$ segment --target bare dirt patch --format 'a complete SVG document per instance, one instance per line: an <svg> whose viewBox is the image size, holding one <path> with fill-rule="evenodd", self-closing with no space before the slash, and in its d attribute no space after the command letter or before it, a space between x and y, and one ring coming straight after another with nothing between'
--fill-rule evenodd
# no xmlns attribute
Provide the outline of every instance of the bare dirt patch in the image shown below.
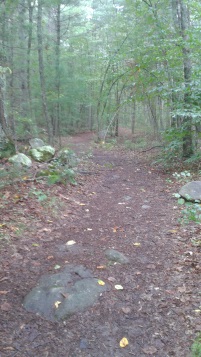
<svg viewBox="0 0 201 357"><path fill-rule="evenodd" d="M190 237L201 234L199 228L185 228L178 224L178 209L174 209L175 201L172 197L173 187L168 187L165 175L151 168L147 157L117 149L107 151L91 144L92 134L86 133L71 139L71 146L77 153L86 152L87 160L79 167L78 186L55 185L45 188L49 199L42 202L29 194L33 184L20 184L14 188L6 188L1 201L1 219L0 232L1 236L0 301L1 320L0 329L0 357L12 357L79 357L118 357L129 356L144 357L148 356L163 357L190 357L190 347L196 332L201 330L199 310L200 302L200 248L192 246ZM25 310L22 305L23 299L37 283L42 275L56 273L70 264L81 265L92 271L94 276L107 284L108 288L100 297L98 302L90 308L78 313L61 322L51 322ZM105 254L106 249L114 249L124 254L129 260L129 264L119 264L108 260ZM76 241L75 249L63 249L67 241ZM127 337L128 345L123 348L118 344L123 337ZM44 191L42 184L37 184L37 192ZM117 290L115 285L121 285L123 289Z"/></svg>

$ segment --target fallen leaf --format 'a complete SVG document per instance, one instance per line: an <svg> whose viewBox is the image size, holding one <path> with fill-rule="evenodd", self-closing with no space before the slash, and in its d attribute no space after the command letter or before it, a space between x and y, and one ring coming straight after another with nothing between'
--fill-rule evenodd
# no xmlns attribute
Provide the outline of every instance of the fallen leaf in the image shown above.
<svg viewBox="0 0 201 357"><path fill-rule="evenodd" d="M143 349L141 350L146 354L154 354L158 351L157 350L154 346L149 346L147 347L146 347Z"/></svg>
<svg viewBox="0 0 201 357"><path fill-rule="evenodd" d="M55 265L54 268L56 270L61 268L61 266L57 265Z"/></svg>
<svg viewBox="0 0 201 357"><path fill-rule="evenodd" d="M119 227L116 226L113 228L113 232L116 233Z"/></svg>
<svg viewBox="0 0 201 357"><path fill-rule="evenodd" d="M49 256L48 255L47 260L53 259L55 257L51 256Z"/></svg>
<svg viewBox="0 0 201 357"><path fill-rule="evenodd" d="M71 240L67 242L66 245L73 245L77 243L73 240Z"/></svg>
<svg viewBox="0 0 201 357"><path fill-rule="evenodd" d="M193 310L195 311L193 312L200 313L201 311L200 309L196 309L197 310Z"/></svg>
<svg viewBox="0 0 201 357"><path fill-rule="evenodd" d="M138 271L134 274L139 275L143 274L142 273Z"/></svg>
<svg viewBox="0 0 201 357"><path fill-rule="evenodd" d="M120 285L115 285L115 289L118 290L123 290L123 287Z"/></svg>
<svg viewBox="0 0 201 357"><path fill-rule="evenodd" d="M49 228L41 228L43 229L39 230L39 232L46 232L50 233L52 230Z"/></svg>
<svg viewBox="0 0 201 357"><path fill-rule="evenodd" d="M87 228L87 231L92 231L92 229L91 228Z"/></svg>
<svg viewBox="0 0 201 357"><path fill-rule="evenodd" d="M177 291L178 289L178 292L182 293L186 292L186 287L184 286L180 287L178 287Z"/></svg>
<svg viewBox="0 0 201 357"><path fill-rule="evenodd" d="M121 348L122 348L126 347L129 343L127 338L125 337L123 337L120 342L119 344Z"/></svg>
<svg viewBox="0 0 201 357"><path fill-rule="evenodd" d="M60 301L56 301L54 304L56 309L57 308L58 308L61 303Z"/></svg>
<svg viewBox="0 0 201 357"><path fill-rule="evenodd" d="M8 351L13 351L14 349L15 348L8 346L10 347L4 347L3 350Z"/></svg>
<svg viewBox="0 0 201 357"><path fill-rule="evenodd" d="M1 225L0 223L0 228L5 227L6 227L6 224L2 223Z"/></svg>
<svg viewBox="0 0 201 357"><path fill-rule="evenodd" d="M105 284L105 282L101 280L98 280L98 284L104 286Z"/></svg>
<svg viewBox="0 0 201 357"><path fill-rule="evenodd" d="M133 243L133 245L138 247L141 246L141 243L135 242L137 243Z"/></svg>
<svg viewBox="0 0 201 357"><path fill-rule="evenodd" d="M5 295L10 291L0 291L0 295Z"/></svg>
<svg viewBox="0 0 201 357"><path fill-rule="evenodd" d="M98 269L106 269L106 266L105 265L101 265L99 266L95 267Z"/></svg>
<svg viewBox="0 0 201 357"><path fill-rule="evenodd" d="M37 243L32 243L32 246L37 247L40 245Z"/></svg>
<svg viewBox="0 0 201 357"><path fill-rule="evenodd" d="M7 302L4 302L1 306L1 310L4 311L9 311L11 309L11 305Z"/></svg>
<svg viewBox="0 0 201 357"><path fill-rule="evenodd" d="M85 206L87 204L81 203L78 204L81 206Z"/></svg>
<svg viewBox="0 0 201 357"><path fill-rule="evenodd" d="M184 267L177 267L174 269L180 272L182 272L183 268Z"/></svg>
<svg viewBox="0 0 201 357"><path fill-rule="evenodd" d="M126 314L130 313L131 311L132 310L128 307L122 307L122 311Z"/></svg>
<svg viewBox="0 0 201 357"><path fill-rule="evenodd" d="M178 232L178 230L176 229L171 229L173 230L169 230L168 232L174 234Z"/></svg>

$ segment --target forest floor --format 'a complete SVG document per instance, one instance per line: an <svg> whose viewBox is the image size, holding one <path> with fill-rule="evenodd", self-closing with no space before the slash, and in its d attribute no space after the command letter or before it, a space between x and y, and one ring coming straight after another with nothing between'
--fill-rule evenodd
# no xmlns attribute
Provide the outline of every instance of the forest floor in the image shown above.
<svg viewBox="0 0 201 357"><path fill-rule="evenodd" d="M126 151L122 147L106 148L94 144L92 134L87 133L73 137L68 143L84 160L80 164L77 186L54 185L45 187L42 183L25 182L14 187L8 186L2 191L1 202L0 243L0 357L120 357L126 356L147 357L191 357L190 347L198 331L201 331L200 308L201 284L201 247L193 245L191 239L199 237L201 230L200 225L182 225L177 222L181 212L172 193L178 192L179 184L166 182L170 176L150 165L153 150L148 152ZM94 306L76 314L61 322L51 322L25 310L22 305L24 297L32 289L43 274L51 274L71 263L85 266L91 270L95 276L107 283L108 287ZM107 248L113 248L129 257L130 264L109 264L104 253ZM59 246L73 239L80 248L73 252L60 251ZM124 336L128 341L127 347L120 347L120 341ZM116 290L114 285L121 285L123 290Z"/></svg>

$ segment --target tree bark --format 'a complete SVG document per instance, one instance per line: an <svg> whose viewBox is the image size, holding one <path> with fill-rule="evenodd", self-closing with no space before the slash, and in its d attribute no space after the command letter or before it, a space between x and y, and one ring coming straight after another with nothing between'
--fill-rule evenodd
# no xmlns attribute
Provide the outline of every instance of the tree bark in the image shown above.
<svg viewBox="0 0 201 357"><path fill-rule="evenodd" d="M51 145L53 142L53 136L51 120L48 111L47 102L46 91L45 78L44 69L43 50L43 46L42 25L42 12L43 0L38 0L38 4L37 25L37 31L38 47L38 51L39 71L40 81L41 91L42 101L43 113L45 118L47 129L48 139L48 141Z"/></svg>
<svg viewBox="0 0 201 357"><path fill-rule="evenodd" d="M61 33L61 5L60 1L58 2L56 13L56 37L55 56L55 73L56 75L55 80L57 96L56 109L56 117L54 123L54 133L57 137L59 135L60 129L60 53Z"/></svg>
<svg viewBox="0 0 201 357"><path fill-rule="evenodd" d="M189 106L191 101L191 97L190 86L192 75L192 66L190 56L190 50L187 43L188 39L187 31L189 27L189 17L188 8L186 4L184 4L183 0L179 0L180 8L181 29L181 33L184 43L182 50L183 54L183 64L184 82L185 86L184 101L184 109L189 110ZM190 115L186 115L183 119L184 132L185 134L183 138L183 157L187 158L191 156L193 153L192 127L192 118Z"/></svg>

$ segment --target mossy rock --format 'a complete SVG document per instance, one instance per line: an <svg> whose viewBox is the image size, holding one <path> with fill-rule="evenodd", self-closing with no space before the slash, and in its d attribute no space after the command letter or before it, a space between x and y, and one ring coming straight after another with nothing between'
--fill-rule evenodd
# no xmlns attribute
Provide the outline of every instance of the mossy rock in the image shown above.
<svg viewBox="0 0 201 357"><path fill-rule="evenodd" d="M31 159L24 154L23 153L19 153L15 155L10 158L9 157L9 162L15 165L26 167L30 167L32 166L32 162Z"/></svg>
<svg viewBox="0 0 201 357"><path fill-rule="evenodd" d="M29 152L30 156L36 161L41 162L45 162L50 160L54 157L55 151L56 150L52 147L47 145L48 146L43 146L36 149L31 149Z"/></svg>

